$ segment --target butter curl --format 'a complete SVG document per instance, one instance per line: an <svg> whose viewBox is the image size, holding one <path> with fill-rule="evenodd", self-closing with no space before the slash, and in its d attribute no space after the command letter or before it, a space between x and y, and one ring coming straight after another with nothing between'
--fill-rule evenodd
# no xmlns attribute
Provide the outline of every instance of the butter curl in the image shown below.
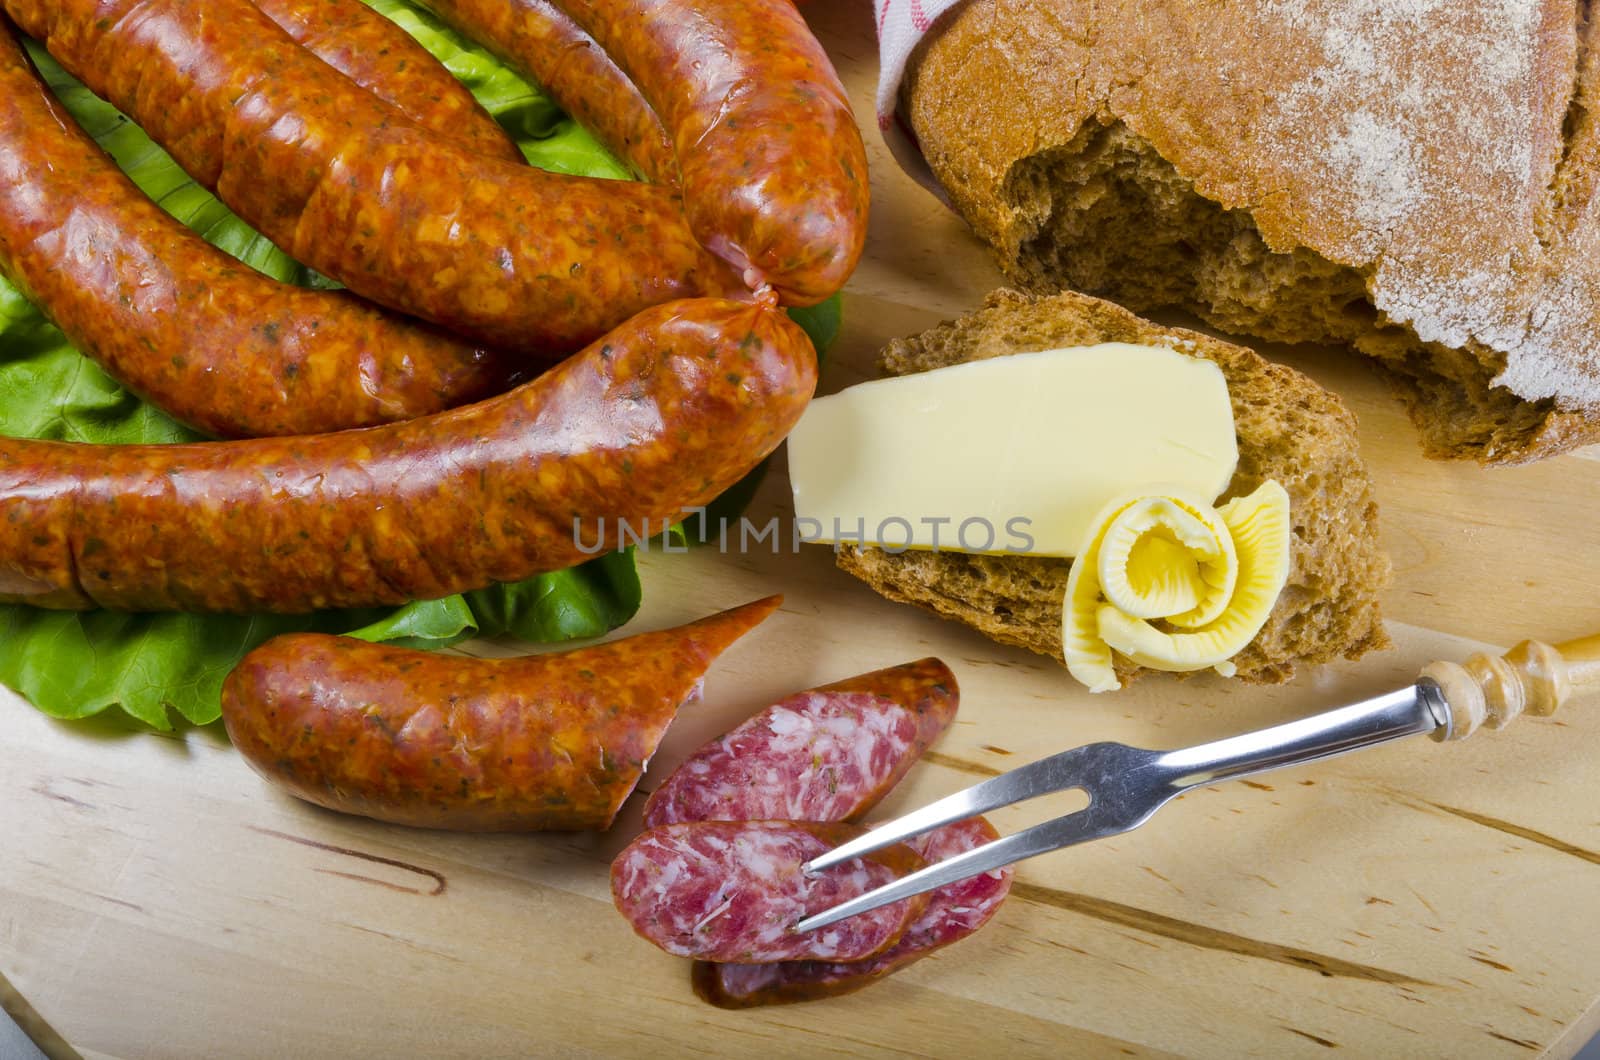
<svg viewBox="0 0 1600 1060"><path fill-rule="evenodd" d="M1235 672L1229 660L1250 643L1265 623L1288 577L1291 532L1288 495L1279 483L1269 480L1248 496L1215 508L1205 499L1172 487L1153 487L1110 503L1097 517L1069 575L1064 604L1063 652L1070 672L1093 692L1117 690L1113 651L1151 670L1188 671L1213 667L1228 677Z"/></svg>

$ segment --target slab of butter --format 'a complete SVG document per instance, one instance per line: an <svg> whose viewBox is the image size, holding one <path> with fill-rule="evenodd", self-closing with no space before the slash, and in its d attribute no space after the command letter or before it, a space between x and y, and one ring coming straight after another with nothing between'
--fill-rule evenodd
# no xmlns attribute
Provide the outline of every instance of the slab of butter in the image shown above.
<svg viewBox="0 0 1600 1060"><path fill-rule="evenodd" d="M798 534L808 540L972 552L1009 552L1069 558L1082 543L1096 515L1109 500L1147 483L1166 483L1208 498L1219 496L1234 475L1238 457L1231 405L1223 372L1212 362L1162 348L1112 343L1009 355L861 384L813 401L787 441Z"/></svg>

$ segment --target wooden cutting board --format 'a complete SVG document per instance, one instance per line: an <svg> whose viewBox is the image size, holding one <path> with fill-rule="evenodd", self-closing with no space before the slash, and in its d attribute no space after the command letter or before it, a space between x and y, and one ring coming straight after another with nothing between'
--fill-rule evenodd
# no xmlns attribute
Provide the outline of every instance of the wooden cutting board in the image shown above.
<svg viewBox="0 0 1600 1060"><path fill-rule="evenodd" d="M1013 898L986 931L863 993L823 1004L731 1013L701 1005L689 990L686 965L638 941L609 904L607 860L638 828L638 799L608 836L469 837L411 831L325 813L266 789L212 728L163 738L97 722L60 725L0 695L0 974L0 1001L45 1042L93 1056L828 1054L1039 1055L1507 1055L1574 1052L1600 1025L1600 768L1600 702L1447 748L1421 740L1188 795L1138 832L1024 864ZM1299 351L1284 358L1342 393L1359 414L1397 577L1385 600L1396 649L1274 689L1158 678L1111 697L1080 693L1058 665L882 600L833 568L828 550L645 556L646 605L628 631L663 627L778 590L788 595L782 612L726 655L657 758L663 772L705 739L787 691L932 653L951 663L965 693L957 727L883 809L888 815L1047 753L1099 738L1170 747L1292 718L1411 681L1422 663L1534 635L1557 640L1600 628L1600 454L1592 452L1502 472L1423 461L1400 408L1362 364L1336 353ZM869 376L880 345L974 306L1000 279L963 225L895 169L875 132L869 132L876 200L868 257L848 290L845 334L823 377L826 392ZM875 60L869 4L837 0L806 9L870 122ZM788 510L781 466L755 503L758 518ZM1048 808L995 815L1003 831L1039 819Z"/></svg>

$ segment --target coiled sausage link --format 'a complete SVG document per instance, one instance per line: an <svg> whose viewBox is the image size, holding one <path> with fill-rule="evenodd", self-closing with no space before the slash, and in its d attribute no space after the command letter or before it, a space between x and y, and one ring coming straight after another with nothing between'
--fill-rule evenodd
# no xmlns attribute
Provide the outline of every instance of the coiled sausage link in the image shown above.
<svg viewBox="0 0 1600 1060"><path fill-rule="evenodd" d="M442 20L539 84L565 112L579 122L642 178L662 186L677 186L679 178L673 146L659 118L633 84L597 43L549 0L419 0Z"/></svg>
<svg viewBox="0 0 1600 1060"><path fill-rule="evenodd" d="M423 127L454 140L474 153L520 163L524 160L519 148L457 78L402 28L359 0L253 0L253 4L303 47Z"/></svg>
<svg viewBox="0 0 1600 1060"><path fill-rule="evenodd" d="M5 9L79 79L135 119L182 167L289 255L378 303L412 313L499 348L542 353L569 352L646 307L684 296L749 293L736 275L694 241L675 195L650 185L564 176L477 156L422 129L300 47L247 0L3 0Z"/></svg>
<svg viewBox="0 0 1600 1060"><path fill-rule="evenodd" d="M859 260L865 241L869 194L865 149L843 87L827 57L790 0L554 0L609 53L659 115L674 142L690 226L704 244L743 273L749 286L771 283L787 304L812 305L839 291Z"/></svg>
<svg viewBox="0 0 1600 1060"><path fill-rule="evenodd" d="M209 434L230 437L324 432L412 418L489 396L511 385L525 358L490 352L416 322L396 317L347 294L300 289L262 276L206 242L150 201L73 121L35 75L5 20L0 16L0 269L56 324L71 342L126 386L183 422Z"/></svg>
<svg viewBox="0 0 1600 1060"><path fill-rule="evenodd" d="M319 436L166 446L106 446L0 439L0 600L56 608L255 613L394 604L437 597L568 567L617 544L624 533L654 532L723 492L778 445L810 399L816 380L816 359L805 333L769 304L694 299L651 308L540 377L499 398L406 423Z"/></svg>

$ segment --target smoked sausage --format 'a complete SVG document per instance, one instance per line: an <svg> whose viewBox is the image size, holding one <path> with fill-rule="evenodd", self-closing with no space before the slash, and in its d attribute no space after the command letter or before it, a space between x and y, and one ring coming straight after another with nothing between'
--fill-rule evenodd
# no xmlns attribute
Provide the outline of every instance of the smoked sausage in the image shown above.
<svg viewBox="0 0 1600 1060"><path fill-rule="evenodd" d="M486 397L506 389L526 367L525 358L496 353L378 309L347 294L296 288L262 276L206 242L151 202L82 131L35 76L7 24L0 18L0 269L60 328L72 344L132 391L201 432L224 437L317 433L408 419Z"/></svg>
<svg viewBox="0 0 1600 1060"><path fill-rule="evenodd" d="M254 5L303 47L423 127L454 140L472 152L519 163L525 161L519 148L457 78L401 27L359 0L253 0Z"/></svg>
<svg viewBox="0 0 1600 1060"><path fill-rule="evenodd" d="M584 649L509 659L458 658L314 633L276 637L246 655L222 686L222 714L232 742L259 774L296 796L328 808L410 826L475 831L608 829L680 707L693 698L714 658L773 612L782 598L770 597L681 627L631 637Z"/></svg>
<svg viewBox="0 0 1600 1060"><path fill-rule="evenodd" d="M892 947L927 906L923 895L857 915L827 928L800 934L792 929L799 921L919 869L926 863L903 845L892 846L816 874L802 872L802 864L862 832L854 826L768 821L680 823L646 831L613 859L611 877L614 903L638 934L670 954L716 962L757 963L806 960L863 961Z"/></svg>
<svg viewBox="0 0 1600 1060"><path fill-rule="evenodd" d="M973 934L993 917L1009 893L1014 870L1008 867L960 880L930 892L927 906L897 943L881 954L859 963L817 961L753 964L695 962L690 976L694 989L703 1000L722 1008L739 1008L817 1000L857 991L952 943ZM930 864L991 842L999 835L985 819L976 818L946 826L907 841L906 845Z"/></svg>
<svg viewBox="0 0 1600 1060"><path fill-rule="evenodd" d="M919 757L952 723L960 700L956 679L941 660L931 658L874 672L787 697L696 752L650 795L643 814L646 828L681 821L774 819L831 822L859 820L893 789Z"/></svg>
<svg viewBox="0 0 1600 1060"><path fill-rule="evenodd" d="M289 255L380 304L422 317L497 348L544 354L569 352L646 307L689 295L750 295L736 274L695 242L674 193L647 184L566 176L478 156L426 131L294 43L247 0L3 0L4 8L75 76L138 122L187 172Z"/></svg>
<svg viewBox="0 0 1600 1060"><path fill-rule="evenodd" d="M834 69L790 0L553 0L605 49L660 117L674 144L690 226L703 244L741 271L750 287L771 283L786 304L807 305L822 301L841 288L858 261L865 242L869 193L865 149L846 95Z"/></svg>
<svg viewBox="0 0 1600 1060"><path fill-rule="evenodd" d="M557 104L643 179L667 187L679 183L674 149L658 117L632 83L595 41L549 0L419 0L445 22L541 86Z"/></svg>
<svg viewBox="0 0 1600 1060"><path fill-rule="evenodd" d="M652 534L725 491L775 448L796 422L816 386L816 358L805 334L773 305L707 299L677 302L649 309L533 381L495 399L402 423L320 436L163 446L107 446L0 438L0 601L57 608L253 613L396 604L446 595L568 567L616 546L624 536Z"/></svg>

